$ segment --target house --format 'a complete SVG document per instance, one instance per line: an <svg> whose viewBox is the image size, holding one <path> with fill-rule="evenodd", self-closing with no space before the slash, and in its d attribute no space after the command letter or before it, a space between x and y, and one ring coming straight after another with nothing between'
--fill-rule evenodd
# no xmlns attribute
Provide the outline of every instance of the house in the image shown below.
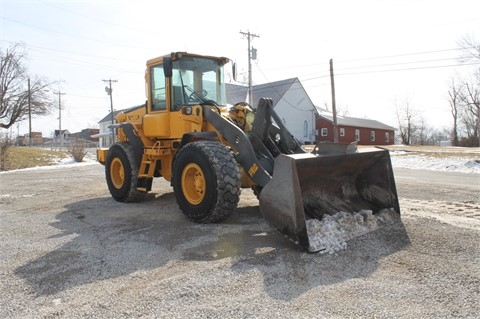
<svg viewBox="0 0 480 319"><path fill-rule="evenodd" d="M98 134L99 134L99 129L89 128L85 129L82 129L82 131L70 134L70 139L78 139L86 141L97 142L99 141L99 139L95 137L91 137Z"/></svg>
<svg viewBox="0 0 480 319"><path fill-rule="evenodd" d="M32 132L32 138L28 137L31 135L27 134L18 136L17 137L16 145L26 146L43 145L44 140L42 132Z"/></svg>
<svg viewBox="0 0 480 319"><path fill-rule="evenodd" d="M54 138L57 143L61 146L63 146L64 142L69 139L70 133L68 130L55 130L54 133Z"/></svg>
<svg viewBox="0 0 480 319"><path fill-rule="evenodd" d="M111 128L108 126L112 125L115 121L116 116L121 112L125 110L116 110L112 112L111 112L103 118L98 122L99 126L99 147L108 147L112 145L113 143L113 135ZM107 135L106 133L112 133L112 134Z"/></svg>
<svg viewBox="0 0 480 319"><path fill-rule="evenodd" d="M348 143L358 141L358 145L394 145L394 128L380 122L373 120L359 118L339 116L337 114L338 141L342 143ZM316 121L317 133L317 142L329 141L334 142L333 119L333 114L319 110Z"/></svg>
<svg viewBox="0 0 480 319"><path fill-rule="evenodd" d="M303 87L298 78L289 79L252 86L252 107L256 108L261 97L267 97L272 99L273 106L283 123L296 139L305 144L312 144L315 140L315 119L316 109ZM227 103L232 104L243 101L247 101L247 96L248 88L244 86L231 84L227 84Z"/></svg>
<svg viewBox="0 0 480 319"><path fill-rule="evenodd" d="M41 145L44 143L44 139L42 133L43 132L31 132L31 137L30 139L29 134L25 134L25 136L19 136L17 139L17 143L18 145L27 146L32 145L30 146Z"/></svg>

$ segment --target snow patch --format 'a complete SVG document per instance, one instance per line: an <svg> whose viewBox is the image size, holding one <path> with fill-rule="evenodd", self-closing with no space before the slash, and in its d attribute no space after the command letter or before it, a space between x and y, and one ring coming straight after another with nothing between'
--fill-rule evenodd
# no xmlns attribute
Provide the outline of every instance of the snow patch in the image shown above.
<svg viewBox="0 0 480 319"><path fill-rule="evenodd" d="M25 171L46 170L54 170L60 168L70 167L74 168L74 167L91 165L99 163L97 161L92 159L86 158L84 158L82 162L77 162L72 158L74 157L67 157L65 158L61 158L55 159L55 165L47 166L39 166L21 169L12 170L6 171L0 171L0 175L3 174L9 174L14 173L20 171Z"/></svg>
<svg viewBox="0 0 480 319"><path fill-rule="evenodd" d="M333 215L324 215L321 220L315 219L310 219L306 221L306 226L310 244L310 251L322 253L320 254L328 253L332 254L337 251L346 249L348 240L368 233L376 230L387 224L391 224L400 219L399 214L392 208L382 210L377 214L373 214L372 210L363 210L355 213L339 212Z"/></svg>
<svg viewBox="0 0 480 319"><path fill-rule="evenodd" d="M440 158L421 155L404 155L406 152L394 151L390 152L392 165L395 169L396 168L420 169L441 171L469 173L480 174L480 160L473 157L472 158L458 157L448 157Z"/></svg>

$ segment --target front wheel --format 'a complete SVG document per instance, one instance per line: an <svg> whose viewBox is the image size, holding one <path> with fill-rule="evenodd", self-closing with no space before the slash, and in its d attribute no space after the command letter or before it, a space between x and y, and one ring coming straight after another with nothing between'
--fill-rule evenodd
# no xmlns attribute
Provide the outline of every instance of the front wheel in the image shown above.
<svg viewBox="0 0 480 319"><path fill-rule="evenodd" d="M219 222L226 219L237 206L241 190L240 173L235 159L231 150L222 144L212 141L199 141L190 143L180 149L175 159L173 166L173 177L172 179L174 191L178 205L184 214L189 218L198 223L208 223Z"/></svg>
<svg viewBox="0 0 480 319"><path fill-rule="evenodd" d="M120 142L111 146L108 152L105 163L105 172L107 185L112 196L116 201L123 202L134 202L139 201L145 197L146 193L137 190L138 176L138 166L135 160L132 146L128 143L124 142Z"/></svg>

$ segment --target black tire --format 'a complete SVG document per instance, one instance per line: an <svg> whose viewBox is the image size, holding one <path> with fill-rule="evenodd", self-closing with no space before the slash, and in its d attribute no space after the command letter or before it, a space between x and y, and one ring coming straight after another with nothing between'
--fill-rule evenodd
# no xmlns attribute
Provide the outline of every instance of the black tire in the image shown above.
<svg viewBox="0 0 480 319"><path fill-rule="evenodd" d="M128 142L120 142L111 146L108 152L105 164L105 172L108 188L113 198L119 202L136 202L141 200L146 196L146 192L137 191L138 175L138 166L135 162L135 159L132 147Z"/></svg>
<svg viewBox="0 0 480 319"><path fill-rule="evenodd" d="M174 191L178 205L184 214L190 219L198 223L213 223L223 221L231 214L238 204L241 190L240 176L240 172L236 161L231 150L222 144L212 141L199 141L187 144L183 148L179 150L175 158L173 166L173 176L172 180Z"/></svg>

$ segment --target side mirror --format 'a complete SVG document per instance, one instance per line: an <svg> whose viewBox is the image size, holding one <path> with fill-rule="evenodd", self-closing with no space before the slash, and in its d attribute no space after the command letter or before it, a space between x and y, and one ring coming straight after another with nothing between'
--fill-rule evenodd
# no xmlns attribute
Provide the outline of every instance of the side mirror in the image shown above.
<svg viewBox="0 0 480 319"><path fill-rule="evenodd" d="M165 57L163 60L163 68L165 77L168 78L172 77L172 59L169 57Z"/></svg>

